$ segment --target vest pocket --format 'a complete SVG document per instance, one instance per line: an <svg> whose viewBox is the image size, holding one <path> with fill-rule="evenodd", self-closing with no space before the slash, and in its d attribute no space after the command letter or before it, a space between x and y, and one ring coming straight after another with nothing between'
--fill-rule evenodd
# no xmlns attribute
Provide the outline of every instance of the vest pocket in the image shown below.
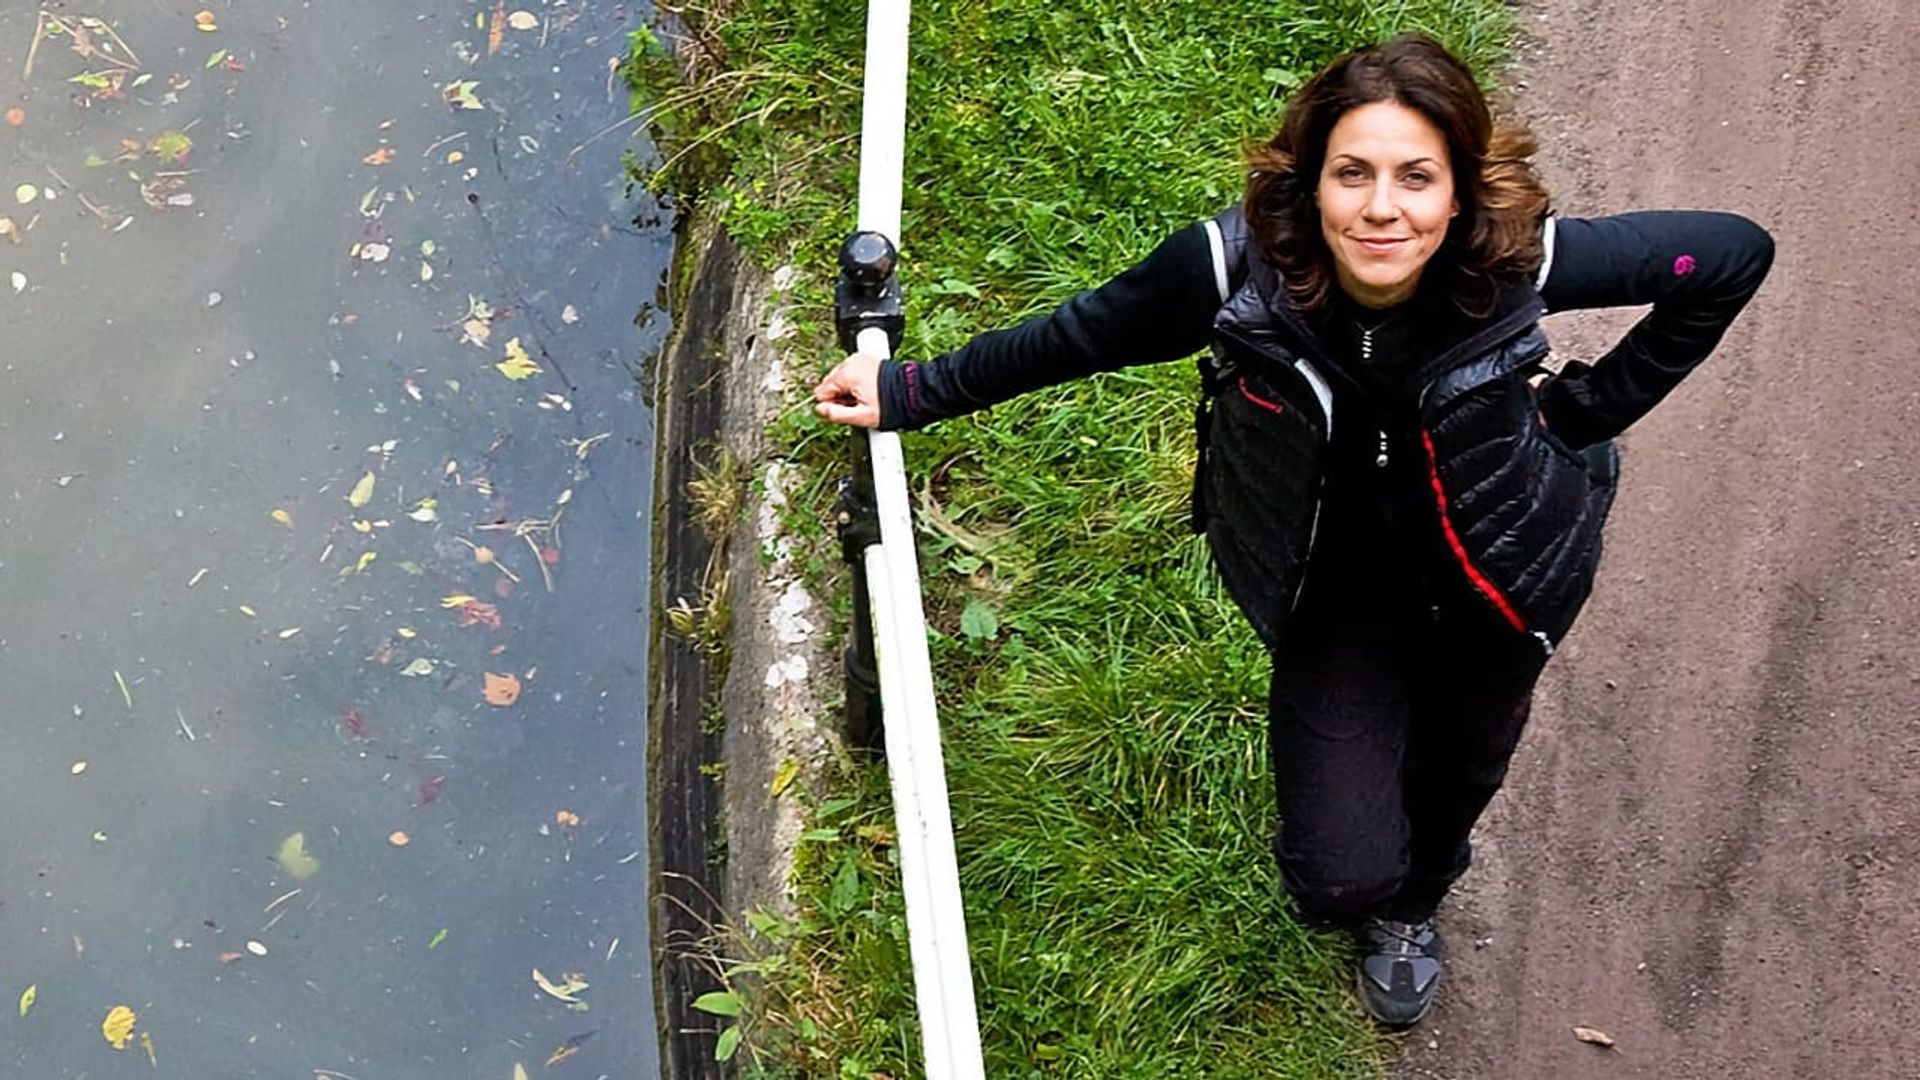
<svg viewBox="0 0 1920 1080"><path fill-rule="evenodd" d="M1215 562L1230 595L1268 646L1273 648L1298 596L1311 547L1320 494L1327 423L1308 380L1294 367L1263 361L1249 364L1219 380L1205 421L1198 487L1205 499L1204 527Z"/></svg>
<svg viewBox="0 0 1920 1080"><path fill-rule="evenodd" d="M1612 499L1611 446L1576 452L1542 423L1535 391L1517 371L1460 394L1438 417L1429 418L1427 445L1432 486L1441 527L1454 556L1472 585L1516 630L1538 637L1550 647L1569 627L1590 590L1600 548L1601 530Z"/></svg>

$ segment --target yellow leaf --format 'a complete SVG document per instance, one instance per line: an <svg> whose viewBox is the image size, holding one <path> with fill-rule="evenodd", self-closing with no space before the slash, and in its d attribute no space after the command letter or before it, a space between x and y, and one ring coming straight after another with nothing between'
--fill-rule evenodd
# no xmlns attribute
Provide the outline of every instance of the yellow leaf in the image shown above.
<svg viewBox="0 0 1920 1080"><path fill-rule="evenodd" d="M297 880L305 880L317 872L320 867L319 861L308 853L305 847L304 834L299 831L287 837L280 846L277 856L278 863L290 876Z"/></svg>
<svg viewBox="0 0 1920 1080"><path fill-rule="evenodd" d="M444 609L456 609L476 601L476 597L468 594L451 594L442 598L441 605Z"/></svg>
<svg viewBox="0 0 1920 1080"><path fill-rule="evenodd" d="M369 551L362 554L353 566L342 569L339 576L343 577L361 573L377 558L377 552Z"/></svg>
<svg viewBox="0 0 1920 1080"><path fill-rule="evenodd" d="M469 110L479 110L485 108L475 94L478 81L470 80L452 82L443 87L443 96L448 103L458 109Z"/></svg>
<svg viewBox="0 0 1920 1080"><path fill-rule="evenodd" d="M519 31L528 31L536 28L539 24L538 18L530 12L523 10L517 10L509 15L507 19L508 26Z"/></svg>
<svg viewBox="0 0 1920 1080"><path fill-rule="evenodd" d="M370 534L374 527L372 522L364 519L355 519L350 522L351 527L358 533L363 534Z"/></svg>
<svg viewBox="0 0 1920 1080"><path fill-rule="evenodd" d="M19 1014L22 1019L26 1017L37 999L37 983L26 988L19 997Z"/></svg>
<svg viewBox="0 0 1920 1080"><path fill-rule="evenodd" d="M257 617L256 610L245 604L239 606L238 610L245 615L249 617Z"/></svg>
<svg viewBox="0 0 1920 1080"><path fill-rule="evenodd" d="M271 518L277 523L289 529L293 529L293 521L289 512L284 509L275 508L271 513Z"/></svg>
<svg viewBox="0 0 1920 1080"><path fill-rule="evenodd" d="M141 1032L140 1041L142 1047L149 1059L151 1067L157 1068L157 1057L154 1042L149 1032Z"/></svg>
<svg viewBox="0 0 1920 1080"><path fill-rule="evenodd" d="M396 629L396 633L403 639L411 640L417 635L417 631L410 627L403 626Z"/></svg>
<svg viewBox="0 0 1920 1080"><path fill-rule="evenodd" d="M521 343L518 337L508 340L506 347L506 359L494 366L508 378L516 381L523 380L544 370L531 358Z"/></svg>
<svg viewBox="0 0 1920 1080"><path fill-rule="evenodd" d="M788 788L799 773L799 767L798 762L791 758L786 758L776 768L770 784L770 795L777 798Z"/></svg>
<svg viewBox="0 0 1920 1080"><path fill-rule="evenodd" d="M124 1050L131 1039L138 1015L129 1007L124 1005L116 1005L109 1010L102 1023L101 1028L104 1039L116 1050Z"/></svg>
<svg viewBox="0 0 1920 1080"><path fill-rule="evenodd" d="M277 635L281 640L289 639L301 633L301 627L291 627L279 631Z"/></svg>
<svg viewBox="0 0 1920 1080"><path fill-rule="evenodd" d="M434 662L430 659L423 657L417 657L402 669L401 674L410 677L422 677L432 674L434 670Z"/></svg>
<svg viewBox="0 0 1920 1080"><path fill-rule="evenodd" d="M528 1074L524 1066L520 1063L516 1063L514 1067L513 1080L529 1080Z"/></svg>
<svg viewBox="0 0 1920 1080"><path fill-rule="evenodd" d="M513 674L502 675L486 671L483 675L484 687L484 699L490 704L503 707L513 705L522 690L519 679Z"/></svg>
<svg viewBox="0 0 1920 1080"><path fill-rule="evenodd" d="M371 501L376 483L374 474L367 472L359 482L353 488L348 497L349 505L357 509L364 507Z"/></svg>

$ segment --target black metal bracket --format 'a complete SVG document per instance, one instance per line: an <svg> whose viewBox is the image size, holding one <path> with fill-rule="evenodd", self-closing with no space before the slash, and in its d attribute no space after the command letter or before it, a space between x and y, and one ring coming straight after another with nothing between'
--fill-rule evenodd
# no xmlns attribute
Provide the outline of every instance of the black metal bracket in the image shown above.
<svg viewBox="0 0 1920 1080"><path fill-rule="evenodd" d="M877 327L886 331L892 351L897 351L904 329L904 307L897 270L900 257L892 242L883 234L876 232L855 232L843 243L838 256L840 271L835 290L835 319L839 343L843 351L850 353L857 350L857 336L863 330Z"/></svg>
<svg viewBox="0 0 1920 1080"><path fill-rule="evenodd" d="M872 489L872 475L865 432L855 432L853 456L854 474L841 480L834 510L843 559L850 565L853 588L853 607L850 639L843 656L847 710L846 739L853 746L877 750L883 747L882 703L873 634L873 613L865 566L865 551L880 542L880 527Z"/></svg>

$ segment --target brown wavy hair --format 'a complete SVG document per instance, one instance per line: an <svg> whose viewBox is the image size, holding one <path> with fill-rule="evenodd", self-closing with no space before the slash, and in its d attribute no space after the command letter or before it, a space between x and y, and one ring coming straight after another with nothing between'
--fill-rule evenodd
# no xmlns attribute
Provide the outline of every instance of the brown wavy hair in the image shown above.
<svg viewBox="0 0 1920 1080"><path fill-rule="evenodd" d="M1251 174L1244 197L1245 216L1257 244L1282 275L1293 301L1307 310L1323 306L1335 284L1333 260L1322 236L1315 194L1331 132L1340 118L1356 107L1390 101L1419 112L1440 131L1447 142L1459 211L1432 263L1451 272L1448 288L1462 307L1478 306L1470 297L1490 294L1493 277L1536 272L1543 258L1539 229L1551 202L1530 161L1538 146L1526 127L1494 119L1486 99L1466 65L1430 36L1411 33L1345 54L1304 84L1288 103L1278 134L1246 155Z"/></svg>

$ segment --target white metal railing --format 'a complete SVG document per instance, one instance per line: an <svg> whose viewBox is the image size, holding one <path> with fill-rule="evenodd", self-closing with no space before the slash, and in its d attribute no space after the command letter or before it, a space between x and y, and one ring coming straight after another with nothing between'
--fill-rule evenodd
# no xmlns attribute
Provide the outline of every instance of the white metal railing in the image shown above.
<svg viewBox="0 0 1920 1080"><path fill-rule="evenodd" d="M861 553L870 595L885 741L896 818L915 987L928 1080L983 1080L984 1072L951 820L903 455L898 435L888 432L863 432L868 441L880 541ZM858 229L882 234L899 245L908 66L909 0L870 0L868 11L860 164ZM859 350L885 359L892 352L885 329L868 328L858 335Z"/></svg>

